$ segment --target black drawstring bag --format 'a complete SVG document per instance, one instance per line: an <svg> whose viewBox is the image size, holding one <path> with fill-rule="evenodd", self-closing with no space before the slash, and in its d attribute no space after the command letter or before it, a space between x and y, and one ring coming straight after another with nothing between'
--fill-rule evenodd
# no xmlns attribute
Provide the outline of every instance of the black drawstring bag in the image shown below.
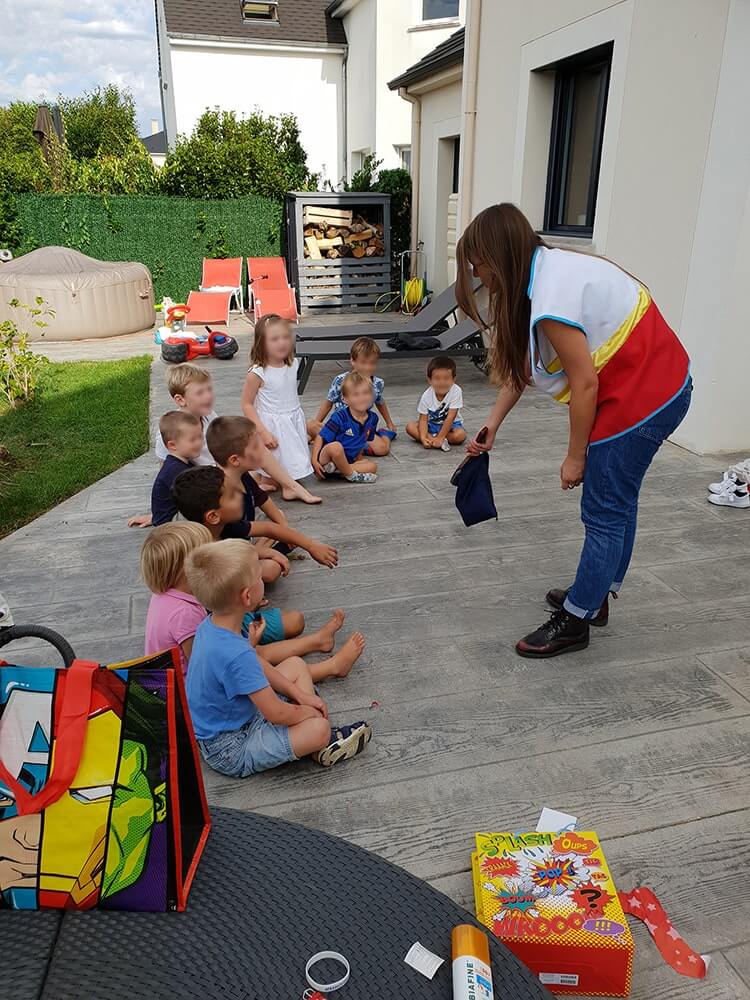
<svg viewBox="0 0 750 1000"><path fill-rule="evenodd" d="M467 527L493 518L497 519L498 516L489 475L489 454L485 452L477 456L468 456L456 470L451 478L451 484L456 487L456 506L464 522Z"/></svg>
<svg viewBox="0 0 750 1000"><path fill-rule="evenodd" d="M387 341L388 346L397 351L404 350L438 350L441 346L440 340L436 337L425 335L413 335L403 331L399 331L396 335Z"/></svg>

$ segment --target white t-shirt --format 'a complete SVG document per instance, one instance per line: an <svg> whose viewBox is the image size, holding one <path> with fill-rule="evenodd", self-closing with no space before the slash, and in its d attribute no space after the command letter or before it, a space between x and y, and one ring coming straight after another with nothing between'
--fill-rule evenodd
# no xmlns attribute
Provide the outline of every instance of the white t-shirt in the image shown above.
<svg viewBox="0 0 750 1000"><path fill-rule="evenodd" d="M196 465L205 466L215 466L216 463L209 451L205 441L205 437L206 431L209 425L218 415L215 411L211 411L209 414L202 417L201 421L204 438L203 448L199 456L193 460ZM168 453L157 424L155 434L155 455L161 463L166 459Z"/></svg>
<svg viewBox="0 0 750 1000"><path fill-rule="evenodd" d="M453 409L457 410L454 421L460 421L463 402L462 390L459 385L454 383L449 390L443 400L439 400L432 386L427 387L420 400L417 409L418 414L427 415L429 422L444 422L447 417L449 410Z"/></svg>

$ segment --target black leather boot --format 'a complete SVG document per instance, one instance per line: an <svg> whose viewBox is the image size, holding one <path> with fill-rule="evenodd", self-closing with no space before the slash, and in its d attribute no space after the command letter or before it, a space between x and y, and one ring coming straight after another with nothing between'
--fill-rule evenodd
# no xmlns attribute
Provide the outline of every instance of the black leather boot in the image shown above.
<svg viewBox="0 0 750 1000"><path fill-rule="evenodd" d="M571 615L563 609L555 610L548 621L516 644L516 651L520 656L530 658L547 658L586 648L589 644L589 622Z"/></svg>

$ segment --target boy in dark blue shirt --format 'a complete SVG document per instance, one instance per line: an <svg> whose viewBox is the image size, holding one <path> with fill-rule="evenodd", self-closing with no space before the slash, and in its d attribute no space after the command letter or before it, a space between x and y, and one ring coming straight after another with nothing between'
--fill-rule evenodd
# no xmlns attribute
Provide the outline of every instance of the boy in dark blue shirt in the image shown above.
<svg viewBox="0 0 750 1000"><path fill-rule="evenodd" d="M128 522L129 526L146 527L150 525L156 526L170 522L177 516L178 510L171 493L171 488L177 476L188 468L195 466L195 460L200 456L204 446L203 426L199 418L183 409L164 414L159 423L159 432L167 452L167 455L157 475L152 488L150 515L132 518Z"/></svg>
<svg viewBox="0 0 750 1000"><path fill-rule="evenodd" d="M327 473L338 473L350 482L359 483L374 483L377 478L377 464L364 456L367 445L375 438L379 418L371 409L373 401L373 388L371 380L356 372L351 372L342 380L341 389L344 406L336 410L321 429L313 444L312 453L312 464L317 478L324 479Z"/></svg>

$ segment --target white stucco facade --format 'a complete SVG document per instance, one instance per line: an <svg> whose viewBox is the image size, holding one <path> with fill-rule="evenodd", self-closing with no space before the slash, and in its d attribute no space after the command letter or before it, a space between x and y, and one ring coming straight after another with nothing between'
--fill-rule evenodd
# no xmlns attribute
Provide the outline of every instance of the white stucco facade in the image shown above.
<svg viewBox="0 0 750 1000"><path fill-rule="evenodd" d="M343 18L348 43L347 78L347 151L350 171L358 166L361 154L372 152L383 161L384 168L401 166L400 150L411 145L411 110L398 94L389 90L388 82L417 62L454 32L463 22L465 0L461 0L458 18L426 22L422 20L422 0L344 0L336 16Z"/></svg>
<svg viewBox="0 0 750 1000"><path fill-rule="evenodd" d="M695 452L750 450L750 423L746 403L750 348L742 303L750 274L750 133L745 126L750 86L745 64L750 45L750 5L744 0L612 0L558 0L553 4L530 4L523 0L469 0L462 125L468 139L463 146L459 230L481 208L505 199L518 203L538 229L543 228L553 94L552 74L539 71L552 63L605 43L614 42L593 237L575 245L611 257L647 283L666 318L678 332L690 354L695 384L694 405L674 440Z"/></svg>
<svg viewBox="0 0 750 1000"><path fill-rule="evenodd" d="M165 126L170 146L178 134L190 134L203 111L216 107L244 116L258 109L267 114L294 113L298 119L302 143L307 153L309 169L335 185L344 174L345 46L321 46L175 37L169 35L157 7Z"/></svg>

